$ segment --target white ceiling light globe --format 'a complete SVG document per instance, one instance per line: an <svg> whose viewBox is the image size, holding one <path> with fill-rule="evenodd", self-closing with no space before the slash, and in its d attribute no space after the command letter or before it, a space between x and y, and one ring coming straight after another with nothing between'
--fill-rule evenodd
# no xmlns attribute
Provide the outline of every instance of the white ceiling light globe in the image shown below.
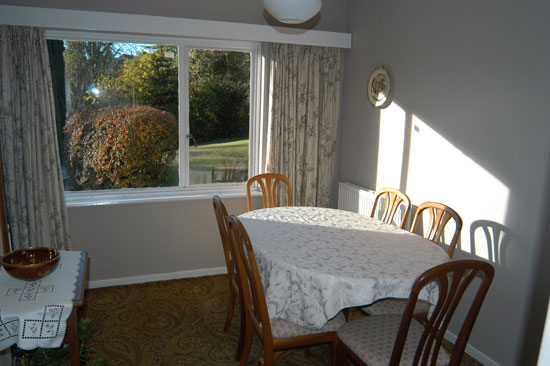
<svg viewBox="0 0 550 366"><path fill-rule="evenodd" d="M322 0L263 0L264 7L269 13L282 23L295 24L303 23L311 18L318 13L322 5Z"/></svg>

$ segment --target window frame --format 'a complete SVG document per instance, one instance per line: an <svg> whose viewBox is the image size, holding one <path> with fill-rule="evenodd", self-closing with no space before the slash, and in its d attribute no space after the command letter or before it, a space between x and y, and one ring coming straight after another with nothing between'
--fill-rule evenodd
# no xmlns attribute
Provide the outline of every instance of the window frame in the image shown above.
<svg viewBox="0 0 550 366"><path fill-rule="evenodd" d="M59 30L46 30L46 38L50 40L68 40L114 42L124 42L146 44L164 44L178 46L178 72L179 106L178 116L179 172L179 185L172 187L157 187L122 189L75 191L64 191L67 205L72 206L102 205L131 202L144 202L164 200L194 199L219 194L226 196L241 196L245 194L246 182L213 183L189 185L189 143L188 139L189 129L189 92L188 51L194 48L250 52L250 77L249 136L249 148L248 177L261 173L262 144L261 131L262 92L264 88L261 42L203 39L183 37L157 36L134 34L123 34L108 32L69 31Z"/></svg>

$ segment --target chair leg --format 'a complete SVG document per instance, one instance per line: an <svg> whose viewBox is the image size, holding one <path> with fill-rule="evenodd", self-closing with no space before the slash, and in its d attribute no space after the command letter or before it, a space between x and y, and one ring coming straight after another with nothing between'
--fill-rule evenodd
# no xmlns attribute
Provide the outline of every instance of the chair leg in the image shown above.
<svg viewBox="0 0 550 366"><path fill-rule="evenodd" d="M253 331L252 324L248 321L245 318L245 325L243 341L243 345L242 352L240 360L240 366L245 366L247 363L249 355L251 350L252 344Z"/></svg>
<svg viewBox="0 0 550 366"><path fill-rule="evenodd" d="M244 311L244 307L241 302L240 307L240 322L239 337L238 341L236 354L235 359L235 361L240 361L243 353L244 343L245 339L246 325L246 320Z"/></svg>
<svg viewBox="0 0 550 366"><path fill-rule="evenodd" d="M224 331L226 332L230 329L231 321L233 316L237 295L231 285L229 288L229 297L228 308L226 318L224 325Z"/></svg>
<svg viewBox="0 0 550 366"><path fill-rule="evenodd" d="M349 313L350 309L348 308L346 308L342 310L343 315L344 313L345 321L348 322L349 320Z"/></svg>
<svg viewBox="0 0 550 366"><path fill-rule="evenodd" d="M334 355L333 356L334 366L341 366L346 365L346 356L344 346L344 344L337 339L333 348Z"/></svg>
<svg viewBox="0 0 550 366"><path fill-rule="evenodd" d="M312 356L312 355L310 347L305 347L305 350L304 348L306 358L311 358Z"/></svg>
<svg viewBox="0 0 550 366"><path fill-rule="evenodd" d="M335 339L331 342L332 354L332 366L339 366L339 364L337 364L337 358L336 360L337 354L337 350L339 342L339 340L336 336Z"/></svg>
<svg viewBox="0 0 550 366"><path fill-rule="evenodd" d="M275 355L273 351L274 350L268 351L267 351L265 345L264 348L264 354L263 361L262 365L267 366L273 366L275 362Z"/></svg>

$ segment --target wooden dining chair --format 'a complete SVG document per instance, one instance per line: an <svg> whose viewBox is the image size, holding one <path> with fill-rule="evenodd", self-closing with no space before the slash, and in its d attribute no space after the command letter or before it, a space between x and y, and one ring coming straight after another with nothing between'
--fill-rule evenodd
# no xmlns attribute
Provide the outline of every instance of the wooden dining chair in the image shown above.
<svg viewBox="0 0 550 366"><path fill-rule="evenodd" d="M398 189L392 188L382 188L376 192L376 195L372 211L370 217L375 219L376 212L381 209L382 213L380 220L386 223L392 224L395 216L400 207L404 207L404 211L400 222L395 223L401 228L405 228L406 223L411 209L411 200L406 194ZM384 202L382 202L382 198L384 198ZM385 206L381 207L383 203Z"/></svg>
<svg viewBox="0 0 550 366"><path fill-rule="evenodd" d="M241 299L236 272L236 268L234 260L230 252L230 241L227 223L228 223L228 214L225 206L219 196L215 195L212 199L215 214L221 239L227 271L229 294L228 308L224 325L224 331L228 331L230 327L237 299ZM244 338L244 317L242 313L243 311L241 305L241 322L239 340L235 360L238 361L241 357Z"/></svg>
<svg viewBox="0 0 550 366"><path fill-rule="evenodd" d="M247 182L247 203L248 211L253 210L251 188L254 183L257 183L262 193L263 203L264 208L277 207L277 190L280 182L286 183L288 195L288 206L293 206L292 197L292 188L290 180L286 176L275 173L263 173L250 178Z"/></svg>
<svg viewBox="0 0 550 366"><path fill-rule="evenodd" d="M381 366L394 365L446 365L459 366L471 331L494 276L494 267L487 262L476 260L459 260L445 263L428 270L417 278L410 293L404 314L371 315L345 324L337 331L338 343L336 361L337 365L344 365L348 357L357 365ZM444 335L465 291L473 283L478 285L473 301L467 311L451 353L441 347ZM431 283L437 284L439 292L437 302L425 325L418 322L412 317L420 291ZM481 281L473 280L481 277Z"/></svg>
<svg viewBox="0 0 550 366"><path fill-rule="evenodd" d="M336 330L346 322L343 315L339 314L320 329L314 330L304 328L284 320L270 320L264 292L256 259L248 233L238 218L233 215L229 217L228 223L231 242L230 251L235 259L243 306L245 310L245 330L244 345L240 365L246 365L252 344L253 333L255 332L263 342L264 356L259 363L266 366L271 366L277 360L293 352L298 348L331 342L333 351L335 351L336 341Z"/></svg>
<svg viewBox="0 0 550 366"><path fill-rule="evenodd" d="M448 255L452 259L462 227L462 220L458 214L450 207L436 202L426 202L417 207L411 228L411 232L415 233L419 224L422 220L422 213L426 210L430 213L429 218L428 227L424 233L425 238L438 244L444 231L446 225L452 217L455 222L455 231L453 235L447 251ZM406 299L391 298L383 299L368 306L359 308L364 313L371 315L394 314L402 314L406 305ZM429 310L429 303L420 300L415 307L415 317L419 320L424 320Z"/></svg>
<svg viewBox="0 0 550 366"><path fill-rule="evenodd" d="M462 220L456 211L446 205L435 202L423 202L416 210L411 228L411 232L416 233L419 225L423 218L422 214L425 210L429 212L429 220L427 229L424 231L423 236L437 244L439 243L447 224L452 217L455 223L455 231L450 242L447 252L450 258L452 259L458 242L462 226Z"/></svg>

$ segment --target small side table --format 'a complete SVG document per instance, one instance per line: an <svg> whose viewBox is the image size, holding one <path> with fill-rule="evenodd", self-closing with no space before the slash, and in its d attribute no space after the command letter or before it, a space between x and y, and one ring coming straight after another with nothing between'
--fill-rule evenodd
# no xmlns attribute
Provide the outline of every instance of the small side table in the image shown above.
<svg viewBox="0 0 550 366"><path fill-rule="evenodd" d="M69 352L70 364L75 366L80 364L80 350L78 334L78 310L83 306L85 285L88 275L89 259L86 251L60 251L61 259L58 267L55 272L43 278L33 281L25 281L11 277L2 271L0 286L0 306L2 310L2 317L0 321L0 332L3 338L0 338L2 349L13 345L28 350L38 347L48 348L57 347L65 341L69 346Z"/></svg>
<svg viewBox="0 0 550 366"><path fill-rule="evenodd" d="M80 350L78 332L78 310L83 306L85 291L85 282L88 276L89 264L89 259L87 253L83 251L81 254L81 258L75 290L75 295L73 301L73 306L72 311L67 321L67 325L66 336L69 347L70 362L71 366L76 366L80 365Z"/></svg>

